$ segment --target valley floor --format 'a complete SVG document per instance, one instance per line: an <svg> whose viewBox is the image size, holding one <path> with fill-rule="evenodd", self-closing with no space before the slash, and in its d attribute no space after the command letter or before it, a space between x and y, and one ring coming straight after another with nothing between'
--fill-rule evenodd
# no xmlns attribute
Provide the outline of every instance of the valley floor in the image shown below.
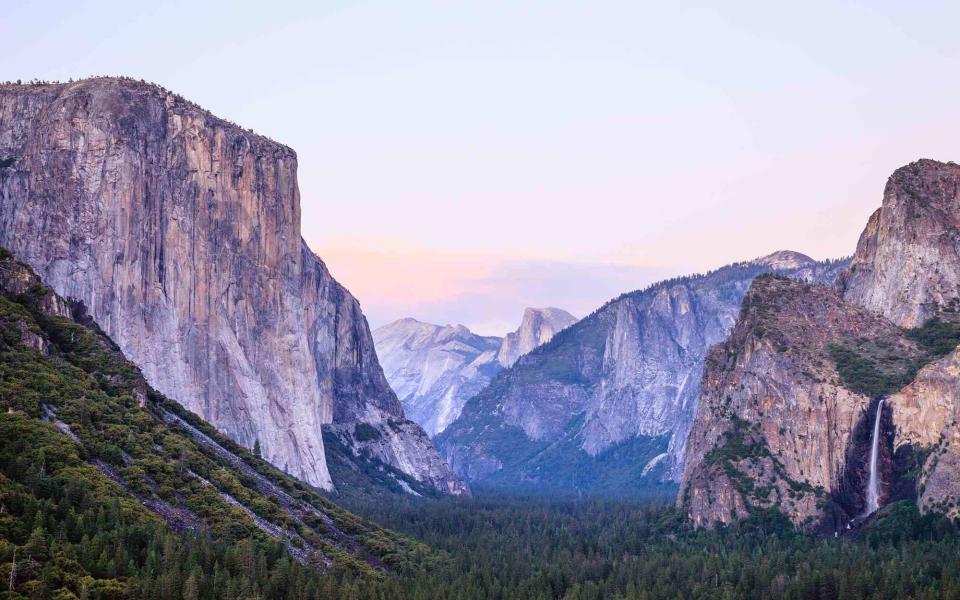
<svg viewBox="0 0 960 600"><path fill-rule="evenodd" d="M605 600L636 598L794 598L847 599L870 598L960 598L960 528L935 516L921 516L912 503L904 502L885 507L857 538L823 539L797 534L780 513L759 514L733 528L711 532L689 530L678 512L668 503L655 501L553 500L480 495L475 499L422 500L356 505L350 508L388 527L422 540L439 551L439 559L427 570L406 573L371 584L344 580L342 598L400 599Z"/></svg>

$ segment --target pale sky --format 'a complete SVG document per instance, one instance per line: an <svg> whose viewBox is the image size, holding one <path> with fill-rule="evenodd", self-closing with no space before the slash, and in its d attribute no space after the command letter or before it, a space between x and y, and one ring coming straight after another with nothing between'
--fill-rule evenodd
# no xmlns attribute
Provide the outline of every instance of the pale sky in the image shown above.
<svg viewBox="0 0 960 600"><path fill-rule="evenodd" d="M488 334L515 328L524 306L560 306L581 317L612 296L669 275L703 270L784 248L823 258L850 254L891 170L920 157L960 161L960 7L956 3L852 2L479 2L27 2L6 0L0 18L0 80L77 78L99 74L121 74L157 82L224 117L293 147L298 153L304 237L340 281L356 294L374 327L404 315L439 323L458 322Z"/></svg>

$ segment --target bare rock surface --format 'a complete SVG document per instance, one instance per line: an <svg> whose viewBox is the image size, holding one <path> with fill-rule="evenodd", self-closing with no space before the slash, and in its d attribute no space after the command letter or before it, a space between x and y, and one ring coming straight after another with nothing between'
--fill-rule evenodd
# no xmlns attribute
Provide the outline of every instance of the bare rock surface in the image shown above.
<svg viewBox="0 0 960 600"><path fill-rule="evenodd" d="M373 331L373 337L378 355L388 381L400 399L408 416L419 424L431 435L441 432L458 416L465 402L483 388L500 368L495 359L502 341L500 337L476 335L462 325L435 325L408 318L388 324Z"/></svg>
<svg viewBox="0 0 960 600"><path fill-rule="evenodd" d="M503 367L512 365L522 355L547 342L558 332L576 322L576 318L565 311L555 308L526 308L519 328L503 337L477 335L462 325L434 325L407 318L390 323L373 331L373 339L387 379L401 401L407 415L419 424L432 436L442 432L460 413L467 400L482 390Z"/></svg>
<svg viewBox="0 0 960 600"><path fill-rule="evenodd" d="M960 411L960 350L956 350L947 356L922 368L915 380L888 400L893 413L894 449L908 448L921 451L921 469L917 482L918 503L922 510L936 510L952 517L960 515Z"/></svg>
<svg viewBox="0 0 960 600"><path fill-rule="evenodd" d="M511 366L522 356L549 341L560 331L575 323L577 319L562 309L550 307L546 308L526 308L521 323L517 330L506 335L497 355L497 361L504 368Z"/></svg>
<svg viewBox="0 0 960 600"><path fill-rule="evenodd" d="M960 165L921 160L896 170L887 182L881 207L869 219L848 270L836 280L836 292L766 277L755 280L730 339L711 350L704 377L703 394L690 438L678 501L698 525L712 525L742 518L759 508L774 508L786 513L799 528L821 526L841 530L850 522L865 518L864 503L873 422L877 424L879 504L902 498L916 498L921 509L955 516L960 495L960 432L957 428L960 406L960 317L956 311L960 292Z"/></svg>
<svg viewBox="0 0 960 600"><path fill-rule="evenodd" d="M383 376L360 304L332 278L323 262L309 250L300 235L300 200L296 177L297 159L292 149L233 125L158 87L125 79L101 78L66 84L0 86L0 242L33 268L59 295L81 301L95 320L160 392L176 399L248 449L258 443L265 458L310 483L330 490L333 485L325 458L321 427L329 424L404 419L402 407ZM436 472L433 464L406 464L412 477L457 480L451 473ZM420 450L425 457L435 451L428 444Z"/></svg>
<svg viewBox="0 0 960 600"><path fill-rule="evenodd" d="M850 347L902 357L921 357L922 350L889 321L844 301L832 290L772 276L757 277L744 300L742 311L728 341L712 348L707 358L701 400L690 437L678 501L698 526L726 523L747 516L752 509L773 507L783 511L798 527L816 527L827 515L828 501L846 491L849 459L854 459L852 508L839 519L855 517L862 504L863 443L854 443L868 428L872 397L847 389L830 354L833 347Z"/></svg>
<svg viewBox="0 0 960 600"><path fill-rule="evenodd" d="M923 159L898 169L889 179L885 188L882 207L873 214L861 236L849 270L838 281L838 288L846 300L860 305L904 327L917 327L936 314L939 307L948 306L960 299L960 165Z"/></svg>

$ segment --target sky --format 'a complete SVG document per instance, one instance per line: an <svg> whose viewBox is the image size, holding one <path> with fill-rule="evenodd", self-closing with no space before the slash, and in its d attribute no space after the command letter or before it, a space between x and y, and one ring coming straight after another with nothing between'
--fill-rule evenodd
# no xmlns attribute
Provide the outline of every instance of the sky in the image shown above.
<svg viewBox="0 0 960 600"><path fill-rule="evenodd" d="M484 334L501 334L516 327L525 306L557 306L582 317L611 297L675 274L697 272L787 248L823 258L851 255L867 217L880 204L885 180L893 170L920 157L960 161L960 35L960 4L945 2L707 2L457 2L56 2L5 0L0 22L0 80L64 80L101 74L126 75L160 83L214 113L293 147L298 153L303 237L359 300L373 327L407 316L438 323L461 323Z"/></svg>

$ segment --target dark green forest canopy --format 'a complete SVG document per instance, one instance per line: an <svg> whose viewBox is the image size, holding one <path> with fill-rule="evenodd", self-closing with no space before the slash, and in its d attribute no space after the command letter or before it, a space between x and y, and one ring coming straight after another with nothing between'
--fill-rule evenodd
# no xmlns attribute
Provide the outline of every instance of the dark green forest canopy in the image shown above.
<svg viewBox="0 0 960 600"><path fill-rule="evenodd" d="M581 501L484 496L469 500L411 501L350 507L361 514L426 542L447 558L434 569L376 583L347 598L403 598L612 600L666 598L848 599L861 598L960 598L960 534L954 524L934 515L921 516L912 501L885 506L871 523L849 538L825 539L797 533L781 513L759 511L747 521L715 531L691 530L683 515L671 506L655 503L591 500Z"/></svg>

